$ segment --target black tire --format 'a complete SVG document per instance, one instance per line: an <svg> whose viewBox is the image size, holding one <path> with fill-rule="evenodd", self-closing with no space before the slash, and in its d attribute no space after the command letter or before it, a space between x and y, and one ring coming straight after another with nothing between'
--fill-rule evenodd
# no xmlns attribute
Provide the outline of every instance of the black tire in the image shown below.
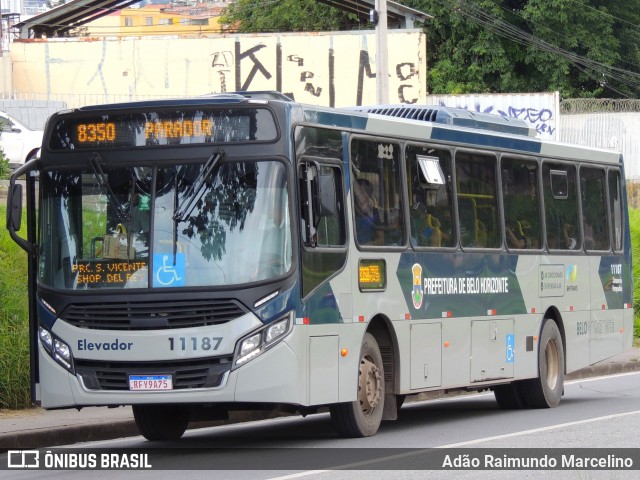
<svg viewBox="0 0 640 480"><path fill-rule="evenodd" d="M334 404L330 408L332 422L340 435L344 437L365 437L374 435L378 430L382 420L385 393L384 374L382 359L379 347L373 335L366 333L361 347L358 381L358 399L353 402Z"/></svg>
<svg viewBox="0 0 640 480"><path fill-rule="evenodd" d="M547 319L543 325L540 337L538 356L538 368L539 374L537 378L523 381L521 385L522 397L528 408L552 408L559 405L564 389L564 367L565 363L562 339L558 326L554 320Z"/></svg>
<svg viewBox="0 0 640 480"><path fill-rule="evenodd" d="M526 407L525 402L523 401L519 382L512 382L511 384L499 385L493 388L494 395L498 404L501 409L508 410L521 409Z"/></svg>
<svg viewBox="0 0 640 480"><path fill-rule="evenodd" d="M186 430L190 419L190 411L188 407L173 405L135 405L132 407L136 424L141 434L149 441L168 441L180 439Z"/></svg>

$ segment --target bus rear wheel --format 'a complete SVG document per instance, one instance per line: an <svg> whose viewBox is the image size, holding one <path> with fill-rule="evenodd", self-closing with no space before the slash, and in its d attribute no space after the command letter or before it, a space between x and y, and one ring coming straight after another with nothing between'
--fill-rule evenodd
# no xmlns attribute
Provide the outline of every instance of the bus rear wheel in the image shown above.
<svg viewBox="0 0 640 480"><path fill-rule="evenodd" d="M190 411L188 407L173 405L132 405L135 422L141 434L149 441L168 441L180 439L186 430L190 419Z"/></svg>
<svg viewBox="0 0 640 480"><path fill-rule="evenodd" d="M532 408L552 408L559 405L564 389L564 350L560 330L554 320L548 319L544 323L540 337L538 356L538 366L539 374L537 378L523 381L520 387L520 391L527 407Z"/></svg>
<svg viewBox="0 0 640 480"><path fill-rule="evenodd" d="M365 437L375 435L381 423L384 406L385 389L383 364L379 347L373 335L366 333L361 347L358 378L358 396L357 401L332 405L330 409L332 421L340 435L346 437Z"/></svg>

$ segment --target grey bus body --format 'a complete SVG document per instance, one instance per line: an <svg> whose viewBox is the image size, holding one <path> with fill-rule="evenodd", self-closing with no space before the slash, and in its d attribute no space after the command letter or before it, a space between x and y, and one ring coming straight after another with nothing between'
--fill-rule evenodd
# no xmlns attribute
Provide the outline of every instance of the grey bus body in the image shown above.
<svg viewBox="0 0 640 480"><path fill-rule="evenodd" d="M12 176L7 225L12 235L28 253L33 397L45 408L132 405L140 431L151 440L180 438L191 418L224 416L233 409L283 407L308 414L328 406L338 431L345 436L373 436L383 420L394 420L405 396L435 390L492 390L503 408L552 408L561 401L564 375L631 348L633 330L631 255L623 162L620 153L537 140L520 121L447 109L388 106L343 110L301 105L276 95L236 94L195 99L87 107L58 113L47 122L40 158L27 163ZM22 206L21 177L26 181L27 237L18 236Z"/></svg>

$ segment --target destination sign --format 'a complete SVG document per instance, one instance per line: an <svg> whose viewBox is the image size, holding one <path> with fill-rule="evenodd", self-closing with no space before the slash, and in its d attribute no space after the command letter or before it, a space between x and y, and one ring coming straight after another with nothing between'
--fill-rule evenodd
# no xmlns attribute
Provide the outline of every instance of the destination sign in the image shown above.
<svg viewBox="0 0 640 480"><path fill-rule="evenodd" d="M141 261L114 260L106 259L104 260L78 260L72 266L72 272L75 276L75 280L78 286L95 287L122 287L127 284L132 285L139 285L146 286L148 274L147 271L147 260Z"/></svg>
<svg viewBox="0 0 640 480"><path fill-rule="evenodd" d="M66 150L123 147L146 147L162 145L193 145L213 143L219 144L232 143L274 141L277 137L277 130L274 118L270 111L264 108L186 108L182 109L138 111L127 113L106 111L99 114L90 116L71 114L67 116L61 116L54 126L49 143L49 150Z"/></svg>

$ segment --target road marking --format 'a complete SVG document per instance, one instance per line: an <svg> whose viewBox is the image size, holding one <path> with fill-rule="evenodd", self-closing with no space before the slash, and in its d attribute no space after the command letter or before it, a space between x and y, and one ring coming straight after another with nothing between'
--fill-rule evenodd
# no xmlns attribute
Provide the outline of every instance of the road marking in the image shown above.
<svg viewBox="0 0 640 480"><path fill-rule="evenodd" d="M582 420L560 424L551 425L546 427L542 427L535 429L488 437L440 446L434 447L435 448L457 448L469 445L502 439L548 431L561 428L577 425L601 421L633 415L640 414L640 410L627 412Z"/></svg>
<svg viewBox="0 0 640 480"><path fill-rule="evenodd" d="M640 410L627 412L560 424L507 434L488 437L457 443L416 450L400 454L392 455L355 463L340 465L321 470L313 470L296 473L283 476L273 477L268 480L289 480L337 470L349 469L382 462L424 454L429 452L434 449L458 448L470 445L508 438L531 434L558 429L570 426L589 423L640 414Z"/></svg>
<svg viewBox="0 0 640 480"><path fill-rule="evenodd" d="M566 385L578 383L583 383L602 380L627 376L634 375L640 375L640 371L630 371L632 372L621 373L610 375L606 375L594 377L587 377L580 379L575 379L570 381L566 381L565 384Z"/></svg>

